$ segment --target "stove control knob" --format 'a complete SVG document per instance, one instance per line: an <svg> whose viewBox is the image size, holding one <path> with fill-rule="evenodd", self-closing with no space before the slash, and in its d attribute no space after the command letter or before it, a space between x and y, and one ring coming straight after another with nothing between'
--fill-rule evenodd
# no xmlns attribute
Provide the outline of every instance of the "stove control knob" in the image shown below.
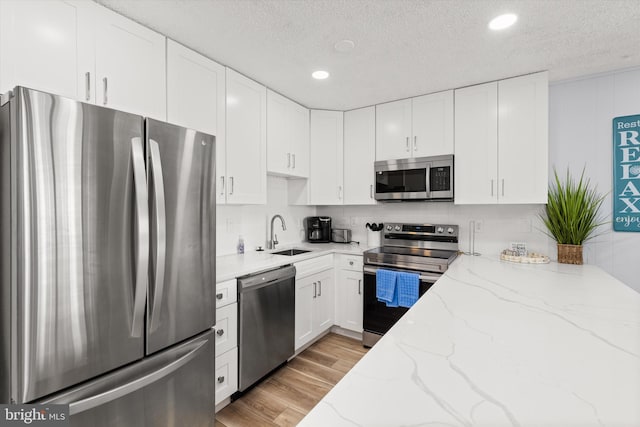
<svg viewBox="0 0 640 427"><path fill-rule="evenodd" d="M394 228L390 225L387 225L386 228L389 232L390 231Z"/></svg>
<svg viewBox="0 0 640 427"><path fill-rule="evenodd" d="M450 226L447 230L448 235L449 234L453 234L454 233L454 229L451 227Z"/></svg>
<svg viewBox="0 0 640 427"><path fill-rule="evenodd" d="M443 233L444 231L443 227L438 227L436 231L438 233Z"/></svg>
<svg viewBox="0 0 640 427"><path fill-rule="evenodd" d="M395 226L395 231L400 231L401 229L402 228L398 225Z"/></svg>

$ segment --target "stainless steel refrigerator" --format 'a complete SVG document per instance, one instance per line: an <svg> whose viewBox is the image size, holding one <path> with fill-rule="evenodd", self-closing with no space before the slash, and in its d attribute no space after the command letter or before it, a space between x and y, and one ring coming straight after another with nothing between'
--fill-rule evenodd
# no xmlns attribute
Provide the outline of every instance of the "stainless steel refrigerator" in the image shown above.
<svg viewBox="0 0 640 427"><path fill-rule="evenodd" d="M70 403L71 426L212 426L214 421L214 335L211 329L215 322L215 137L193 130L17 86L0 107L0 397L2 403Z"/></svg>

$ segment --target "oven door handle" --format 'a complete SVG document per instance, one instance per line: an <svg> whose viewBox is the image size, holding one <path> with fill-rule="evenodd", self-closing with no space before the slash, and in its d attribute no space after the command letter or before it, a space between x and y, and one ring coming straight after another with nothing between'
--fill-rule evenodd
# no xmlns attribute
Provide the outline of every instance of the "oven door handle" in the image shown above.
<svg viewBox="0 0 640 427"><path fill-rule="evenodd" d="M419 273L414 271L398 269L394 267L394 271L404 272L411 273L419 274L419 280L422 282L430 283L434 283L442 276L439 274L431 274L424 272ZM364 274L371 274L375 275L379 268L364 266L363 269ZM385 264L391 267L393 265Z"/></svg>

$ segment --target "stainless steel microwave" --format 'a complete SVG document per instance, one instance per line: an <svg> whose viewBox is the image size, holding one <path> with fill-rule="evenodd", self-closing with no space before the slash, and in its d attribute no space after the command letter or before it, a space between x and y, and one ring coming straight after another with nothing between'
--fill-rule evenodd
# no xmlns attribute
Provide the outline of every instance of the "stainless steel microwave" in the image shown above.
<svg viewBox="0 0 640 427"><path fill-rule="evenodd" d="M374 165L375 173L375 199L383 201L417 201L421 200L452 201L454 197L453 180L454 156L450 155L380 161L376 161Z"/></svg>

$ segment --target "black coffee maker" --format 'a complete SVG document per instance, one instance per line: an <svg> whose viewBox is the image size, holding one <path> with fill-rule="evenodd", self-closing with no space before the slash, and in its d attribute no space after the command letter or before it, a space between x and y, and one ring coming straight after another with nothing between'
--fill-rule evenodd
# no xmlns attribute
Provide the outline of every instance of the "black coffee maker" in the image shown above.
<svg viewBox="0 0 640 427"><path fill-rule="evenodd" d="M331 241L331 217L314 216L316 217L309 217L305 218L305 224L306 234L308 242L315 243L327 243Z"/></svg>

